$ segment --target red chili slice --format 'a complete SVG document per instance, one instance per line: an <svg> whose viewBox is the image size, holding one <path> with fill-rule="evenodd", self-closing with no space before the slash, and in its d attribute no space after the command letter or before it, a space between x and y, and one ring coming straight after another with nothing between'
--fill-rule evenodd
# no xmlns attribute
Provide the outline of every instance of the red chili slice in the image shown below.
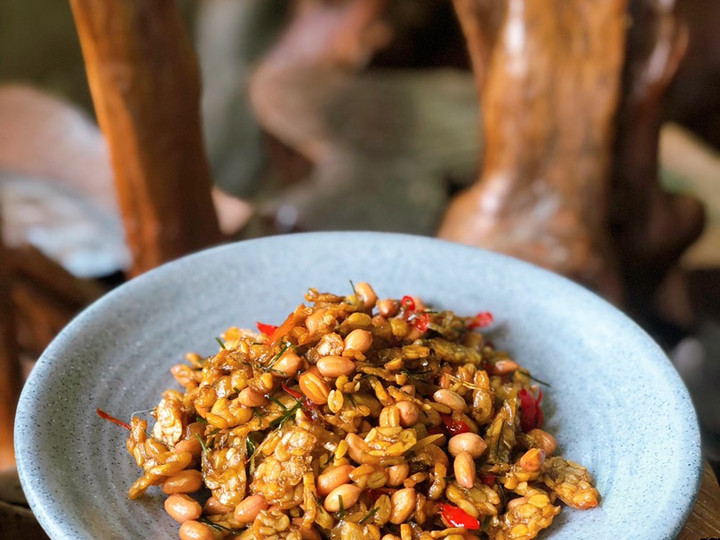
<svg viewBox="0 0 720 540"><path fill-rule="evenodd" d="M402 297L401 302L400 301L402 307L406 313L406 318L413 312L416 310L416 305L414 299L408 295Z"/></svg>
<svg viewBox="0 0 720 540"><path fill-rule="evenodd" d="M281 383L281 388L285 391L290 395L297 400L301 402L303 407L313 413L313 414L320 410L320 406L315 403L311 401L303 394L286 386L285 383Z"/></svg>
<svg viewBox="0 0 720 540"><path fill-rule="evenodd" d="M521 404L522 411L521 414L521 425L523 432L527 432L531 430L542 426L544 418L540 405L542 398L542 390L539 390L538 396L536 399L531 393L524 389L522 389L518 394Z"/></svg>
<svg viewBox="0 0 720 540"><path fill-rule="evenodd" d="M494 318L491 312L478 312L474 317L470 324L468 325L468 329L484 328L493 324Z"/></svg>
<svg viewBox="0 0 720 540"><path fill-rule="evenodd" d="M492 487L495 483L497 478L493 475L487 474L481 474L480 477L482 483L484 484Z"/></svg>
<svg viewBox="0 0 720 540"><path fill-rule="evenodd" d="M445 427L445 429L450 436L464 433L472 431L466 422L459 420L448 414L440 414L441 418Z"/></svg>
<svg viewBox="0 0 720 540"><path fill-rule="evenodd" d="M430 315L427 313L418 313L413 319L412 324L420 331L424 333L428 330L430 319Z"/></svg>
<svg viewBox="0 0 720 540"><path fill-rule="evenodd" d="M444 503L440 503L441 514L446 523L452 527L464 527L471 530L476 530L480 528L480 524L478 520L460 508Z"/></svg>
<svg viewBox="0 0 720 540"><path fill-rule="evenodd" d="M257 321L256 325L259 331L267 336L272 336L274 333L278 328L278 326L266 324Z"/></svg>
<svg viewBox="0 0 720 540"><path fill-rule="evenodd" d="M276 343L284 337L296 324L299 319L297 311L290 314L286 319L280 326L276 328L272 335L269 335L268 345L272 345Z"/></svg>
<svg viewBox="0 0 720 540"><path fill-rule="evenodd" d="M112 422L127 429L127 430L131 430L131 426L128 424L112 416L99 408L96 408L96 412L100 417L104 419Z"/></svg>
<svg viewBox="0 0 720 540"><path fill-rule="evenodd" d="M296 399L301 400L305 399L305 396L301 393L288 387L285 383L282 383L281 386L283 390Z"/></svg>

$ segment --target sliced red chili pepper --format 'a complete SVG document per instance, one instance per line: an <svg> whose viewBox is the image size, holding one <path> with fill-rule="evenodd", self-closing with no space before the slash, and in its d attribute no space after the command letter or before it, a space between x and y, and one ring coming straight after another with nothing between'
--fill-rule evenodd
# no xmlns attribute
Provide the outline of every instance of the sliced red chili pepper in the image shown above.
<svg viewBox="0 0 720 540"><path fill-rule="evenodd" d="M100 417L104 419L112 422L127 429L127 430L131 430L131 426L128 424L112 416L99 408L96 408L96 412Z"/></svg>
<svg viewBox="0 0 720 540"><path fill-rule="evenodd" d="M535 400L531 393L524 389L522 389L518 394L521 405L521 425L523 432L527 432L531 430L535 427L536 415Z"/></svg>
<svg viewBox="0 0 720 540"><path fill-rule="evenodd" d="M288 387L285 383L281 383L281 385L282 389L294 398L298 400L304 400L305 396L301 393Z"/></svg>
<svg viewBox="0 0 720 540"><path fill-rule="evenodd" d="M440 434L444 434L444 428L439 425L431 427L427 431L428 435Z"/></svg>
<svg viewBox="0 0 720 540"><path fill-rule="evenodd" d="M492 487L495 483L497 478L493 475L487 474L481 474L480 477L482 483L486 485Z"/></svg>
<svg viewBox="0 0 720 540"><path fill-rule="evenodd" d="M414 299L410 296L406 295L402 297L401 302L400 302L402 307L406 310L413 311L416 309Z"/></svg>
<svg viewBox="0 0 720 540"><path fill-rule="evenodd" d="M518 394L521 404L522 409L521 416L521 426L523 431L527 432L542 425L544 418L540 405L542 398L542 390L539 390L538 396L536 399L531 393L524 389L522 389Z"/></svg>
<svg viewBox="0 0 720 540"><path fill-rule="evenodd" d="M422 312L424 313L417 313L413 319L412 324L420 331L424 333L428 330L430 319L430 314Z"/></svg>
<svg viewBox="0 0 720 540"><path fill-rule="evenodd" d="M444 521L451 527L464 527L471 530L476 530L480 528L480 524L478 520L463 510L455 506L445 503L440 503L441 514Z"/></svg>
<svg viewBox="0 0 720 540"><path fill-rule="evenodd" d="M268 345L272 345L278 342L282 338L295 326L298 319L297 311L292 313L291 313L281 325L275 329L275 331L269 336Z"/></svg>
<svg viewBox="0 0 720 540"><path fill-rule="evenodd" d="M474 317L470 324L468 325L468 329L473 330L471 329L482 328L492 325L494 321L494 318L491 312L478 312Z"/></svg>
<svg viewBox="0 0 720 540"><path fill-rule="evenodd" d="M451 415L447 414L440 414L441 418L445 427L445 429L449 435L455 435L463 433L470 432L471 430L467 423L461 420L455 418Z"/></svg>
<svg viewBox="0 0 720 540"><path fill-rule="evenodd" d="M302 403L302 406L306 409L312 412L314 417L316 412L320 410L320 406L315 403L311 401L303 394L286 386L285 383L281 383L281 388L294 398Z"/></svg>
<svg viewBox="0 0 720 540"><path fill-rule="evenodd" d="M544 420L544 416L540 406L541 401L543 396L542 389L539 389L539 393L536 402L536 428L542 428Z"/></svg>
<svg viewBox="0 0 720 540"><path fill-rule="evenodd" d="M256 325L259 331L264 334L271 337L278 328L278 326L266 324L257 321Z"/></svg>

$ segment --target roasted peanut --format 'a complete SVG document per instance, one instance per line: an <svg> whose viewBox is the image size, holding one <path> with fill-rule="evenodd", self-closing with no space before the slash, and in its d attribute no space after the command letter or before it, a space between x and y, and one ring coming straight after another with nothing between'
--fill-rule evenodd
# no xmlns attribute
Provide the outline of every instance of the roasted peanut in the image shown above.
<svg viewBox="0 0 720 540"><path fill-rule="evenodd" d="M372 343L372 335L369 331L361 329L355 329L348 334L345 338L344 343L346 350L351 349L363 353L369 349Z"/></svg>
<svg viewBox="0 0 720 540"><path fill-rule="evenodd" d="M479 435L469 432L455 435L448 442L448 452L455 457L464 451L469 453L474 459L478 458L485 452L487 445L483 439Z"/></svg>
<svg viewBox="0 0 720 540"><path fill-rule="evenodd" d="M324 377L335 378L345 375L349 375L355 371L355 363L351 358L333 355L324 357L318 360L316 365L319 371Z"/></svg>
<svg viewBox="0 0 720 540"><path fill-rule="evenodd" d="M445 389L439 389L433 395L433 399L438 403L445 405L455 411L463 412L466 408L466 402L459 394L451 390Z"/></svg>
<svg viewBox="0 0 720 540"><path fill-rule="evenodd" d="M388 478L387 485L392 486L398 486L402 484L409 474L409 465L406 463L402 463L400 464L391 466L386 469L387 476Z"/></svg>
<svg viewBox="0 0 720 540"><path fill-rule="evenodd" d="M264 405L268 401L266 397L259 392L252 388L246 387L239 393L238 397L238 401L243 405L247 407L258 407Z"/></svg>
<svg viewBox="0 0 720 540"><path fill-rule="evenodd" d="M178 493L170 495L164 502L164 507L167 513L175 520L180 523L190 520L194 520L200 517L202 513L202 508L199 503L187 495Z"/></svg>
<svg viewBox="0 0 720 540"><path fill-rule="evenodd" d="M355 285L355 291L359 300L361 304L364 309L368 309L373 307L377 301L377 296L374 290L367 282L361 282Z"/></svg>
<svg viewBox="0 0 720 540"><path fill-rule="evenodd" d="M179 530L179 536L180 540L215 540L215 536L209 526L194 520L184 521Z"/></svg>
<svg viewBox="0 0 720 540"><path fill-rule="evenodd" d="M377 306L379 314L386 318L392 317L398 313L400 305L398 301L394 299L383 299L377 301Z"/></svg>
<svg viewBox="0 0 720 540"><path fill-rule="evenodd" d="M324 503L324 508L329 512L337 512L340 510L341 506L340 500L342 500L342 507L347 509L354 505L357 501L361 492L360 488L352 484L344 484L333 489L326 497Z"/></svg>
<svg viewBox="0 0 720 540"><path fill-rule="evenodd" d="M187 451L191 453L194 458L198 458L202 451L202 447L198 438L193 435L191 438L178 441L173 448L173 451L176 453Z"/></svg>
<svg viewBox="0 0 720 540"><path fill-rule="evenodd" d="M529 431L528 435L534 443L536 445L544 450L547 458L553 455L556 449L556 440L552 435L541 429L536 428Z"/></svg>
<svg viewBox="0 0 720 540"><path fill-rule="evenodd" d="M390 522L394 524L400 524L406 522L415 509L416 500L417 498L415 490L412 488L405 488L397 491L391 496L392 510L390 517Z"/></svg>
<svg viewBox="0 0 720 540"><path fill-rule="evenodd" d="M469 489L474 486L476 473L476 468L475 463L471 455L467 452L463 451L456 456L454 460L453 468L456 480L463 487Z"/></svg>
<svg viewBox="0 0 720 540"><path fill-rule="evenodd" d="M502 376L513 372L517 370L519 366L515 361L509 360L498 360L489 370L492 375Z"/></svg>
<svg viewBox="0 0 720 540"><path fill-rule="evenodd" d="M410 401L400 401L396 403L400 418L400 424L404 427L408 427L414 425L418 421L420 414L418 406L414 403Z"/></svg>
<svg viewBox="0 0 720 540"><path fill-rule="evenodd" d="M191 469L187 469L167 478L162 485L162 491L167 494L184 493L191 493L197 491L201 488L203 480L202 474L199 470Z"/></svg>
<svg viewBox="0 0 720 540"><path fill-rule="evenodd" d="M348 464L338 466L324 472L317 477L317 485L318 493L323 496L327 495L339 486L349 483L350 479L349 475L353 471L354 467Z"/></svg>
<svg viewBox="0 0 720 540"><path fill-rule="evenodd" d="M234 511L233 507L227 506L222 503L216 498L212 496L207 499L207 500L204 506L204 513L214 515L222 514L226 514Z"/></svg>
<svg viewBox="0 0 720 540"><path fill-rule="evenodd" d="M302 359L292 350L287 350L273 366L273 371L279 372L286 377L291 377L296 374L302 364Z"/></svg>
<svg viewBox="0 0 720 540"><path fill-rule="evenodd" d="M307 398L314 403L321 405L327 403L330 389L327 383L317 374L310 372L305 372L298 379L300 389Z"/></svg>
<svg viewBox="0 0 720 540"><path fill-rule="evenodd" d="M237 505L234 511L234 519L240 523L248 523L254 521L258 514L264 509L268 508L269 504L261 495L252 495L247 497Z"/></svg>

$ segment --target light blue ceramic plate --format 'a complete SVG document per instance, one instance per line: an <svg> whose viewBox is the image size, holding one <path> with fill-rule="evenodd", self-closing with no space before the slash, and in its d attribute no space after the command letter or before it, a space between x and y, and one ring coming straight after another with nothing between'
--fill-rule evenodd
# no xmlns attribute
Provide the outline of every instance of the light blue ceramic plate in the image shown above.
<svg viewBox="0 0 720 540"><path fill-rule="evenodd" d="M15 430L19 476L37 519L53 539L177 538L178 526L162 510L163 495L156 490L138 502L129 501L125 493L139 473L124 444L126 431L95 416L96 406L127 420L133 411L153 408L163 390L175 384L168 370L189 350L208 354L217 348L214 338L231 325L252 327L257 320L278 324L301 300L308 287L349 294L349 280L370 282L381 296L419 295L429 303L464 314L492 310L498 325L493 339L531 369L537 377L552 384L545 397L546 428L557 436L563 456L588 466L603 497L602 505L591 511L564 510L543 538L574 540L631 539L660 540L675 537L692 508L699 484L701 465L698 424L687 390L662 351L645 333L620 312L581 287L555 275L504 256L426 238L381 233L318 233L268 238L225 246L193 255L143 275L96 302L63 331L40 359L21 396Z"/></svg>

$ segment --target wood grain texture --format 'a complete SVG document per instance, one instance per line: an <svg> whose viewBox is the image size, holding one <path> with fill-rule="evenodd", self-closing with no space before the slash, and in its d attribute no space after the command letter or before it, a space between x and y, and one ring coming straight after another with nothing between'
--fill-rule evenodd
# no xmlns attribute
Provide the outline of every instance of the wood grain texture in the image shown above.
<svg viewBox="0 0 720 540"><path fill-rule="evenodd" d="M109 144L117 191L128 242L133 259L132 274L138 274L179 256L218 242L221 238L210 194L211 184L209 168L202 143L199 113L199 76L195 55L174 2L170 0L70 0L80 41L99 124Z"/></svg>
<svg viewBox="0 0 720 540"><path fill-rule="evenodd" d="M625 46L627 0L578 0L543 2L532 0L505 0L502 22L483 75L481 96L485 142L483 170L476 184L452 200L438 233L441 238L504 252L554 270L594 286L610 297L618 296L619 288L605 224L610 178L609 168ZM486 56L484 40L470 35L467 45L483 49L470 54L474 59ZM459 17L484 18L483 9L458 11ZM463 21L462 28L483 28L484 21ZM467 4L457 0L456 8Z"/></svg>
<svg viewBox="0 0 720 540"><path fill-rule="evenodd" d="M702 481L700 491L694 508L685 526L677 538L677 540L697 540L704 538L720 537L720 487L716 478L709 464L705 462L703 470Z"/></svg>
<svg viewBox="0 0 720 540"><path fill-rule="evenodd" d="M0 211L0 471L15 465L13 445L13 426L17 400L20 394L21 382L19 367L19 353L17 345L15 329L15 321L10 294L10 285L12 272L10 255L2 240L2 214Z"/></svg>

